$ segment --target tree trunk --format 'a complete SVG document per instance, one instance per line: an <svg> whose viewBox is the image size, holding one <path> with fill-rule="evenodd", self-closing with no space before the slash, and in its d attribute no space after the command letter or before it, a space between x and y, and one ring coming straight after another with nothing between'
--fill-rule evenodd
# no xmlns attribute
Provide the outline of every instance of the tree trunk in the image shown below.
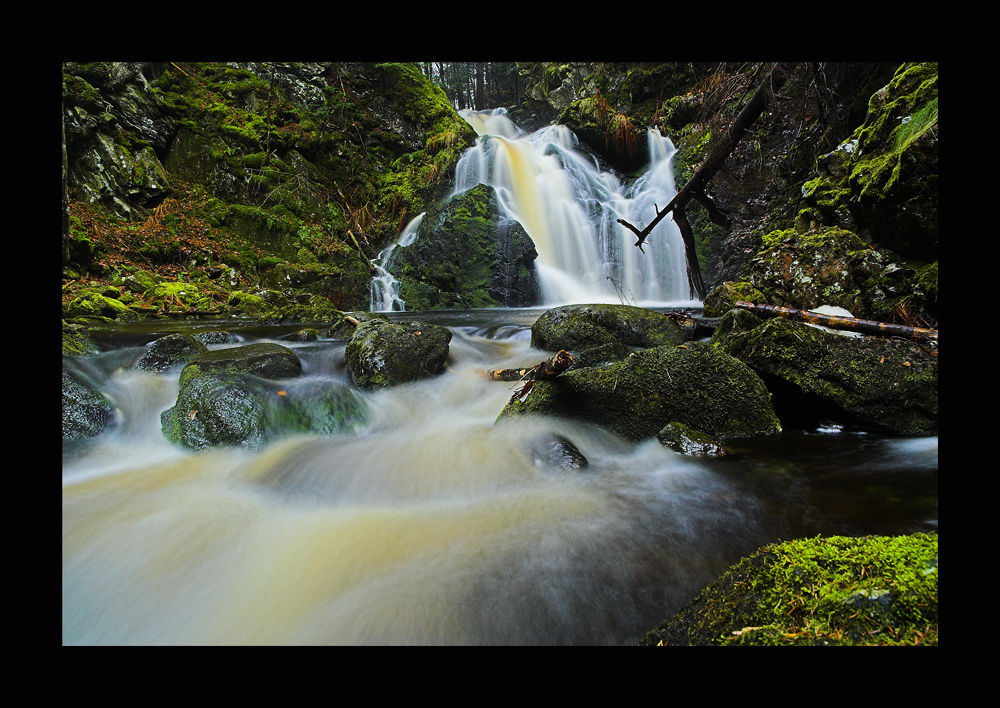
<svg viewBox="0 0 1000 708"><path fill-rule="evenodd" d="M69 260L70 246L70 206L68 190L68 161L65 126L65 110L63 105L61 110L62 120L62 265L66 266Z"/></svg>
<svg viewBox="0 0 1000 708"><path fill-rule="evenodd" d="M883 336L896 336L924 340L938 340L938 330L933 330L842 316L825 315L805 310L739 301L735 306L766 317L777 316L832 328Z"/></svg>
<svg viewBox="0 0 1000 708"><path fill-rule="evenodd" d="M642 231L622 218L617 221L637 234L638 239L635 245L644 252L642 246L651 231L667 214L672 212L685 240L690 281L700 297L704 297L697 257L693 247L693 234L688 238L680 222L688 223L682 212L684 207L693 197L707 206L711 202L704 191L707 184L729 156L742 138L768 105L770 95L779 90L787 80L795 65L792 61L775 66L748 103L718 141L713 146L709 154L687 183L663 210L657 210L657 215ZM710 218L717 223L727 221L713 206L709 210ZM690 225L685 228L690 232Z"/></svg>

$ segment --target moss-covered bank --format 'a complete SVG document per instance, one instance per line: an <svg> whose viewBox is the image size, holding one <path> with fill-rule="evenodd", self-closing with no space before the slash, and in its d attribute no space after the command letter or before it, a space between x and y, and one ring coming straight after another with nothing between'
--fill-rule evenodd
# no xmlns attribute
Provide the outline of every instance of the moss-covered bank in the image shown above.
<svg viewBox="0 0 1000 708"><path fill-rule="evenodd" d="M820 537L770 544L738 562L671 619L649 632L639 644L649 646L795 646L810 645L891 646L938 645L938 535L922 533L897 537L870 536L861 538Z"/></svg>

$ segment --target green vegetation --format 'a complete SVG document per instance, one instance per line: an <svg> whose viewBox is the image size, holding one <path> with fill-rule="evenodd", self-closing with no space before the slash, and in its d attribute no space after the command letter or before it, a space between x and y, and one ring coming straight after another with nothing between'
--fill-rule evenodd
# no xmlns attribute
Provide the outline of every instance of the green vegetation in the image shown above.
<svg viewBox="0 0 1000 708"><path fill-rule="evenodd" d="M922 534L894 537L872 536L860 538L834 537L802 539L769 545L739 562L672 619L646 635L643 645L793 646L798 645L866 645L925 646L938 644L938 534Z"/></svg>

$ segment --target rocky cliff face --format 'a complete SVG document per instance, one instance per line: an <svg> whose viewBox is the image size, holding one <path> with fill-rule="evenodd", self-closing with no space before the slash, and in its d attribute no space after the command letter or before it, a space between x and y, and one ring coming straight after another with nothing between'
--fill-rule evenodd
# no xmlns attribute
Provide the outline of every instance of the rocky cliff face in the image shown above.
<svg viewBox="0 0 1000 708"><path fill-rule="evenodd" d="M442 198L460 152L474 141L474 132L454 111L441 92L412 65L348 63L247 63L197 64L113 63L63 65L64 187L73 214L64 241L66 281L76 281L84 274L117 284L141 269L156 278L212 281L221 288L267 288L268 274L279 264L292 265L306 281L350 280L354 285L317 293L346 308L367 306L368 263L408 220ZM224 285L218 278L233 272L233 282Z"/></svg>

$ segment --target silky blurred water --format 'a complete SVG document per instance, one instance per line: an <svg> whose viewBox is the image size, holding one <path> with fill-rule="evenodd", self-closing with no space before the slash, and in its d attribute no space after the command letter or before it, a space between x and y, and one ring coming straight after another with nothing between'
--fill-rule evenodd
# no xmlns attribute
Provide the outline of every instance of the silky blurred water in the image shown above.
<svg viewBox="0 0 1000 708"><path fill-rule="evenodd" d="M71 644L635 644L645 632L678 609L733 562L768 541L814 534L904 533L937 527L937 438L903 439L827 425L740 447L732 456L716 460L686 458L652 441L633 445L581 422L537 418L496 422L513 384L485 380L481 370L537 363L545 354L529 348L529 328L537 309L443 313L395 313L451 326L454 335L447 371L431 380L364 395L372 414L364 426L338 435L287 436L256 452L232 448L195 453L174 448L161 437L158 416L176 397L178 369L161 374L136 373L129 362L162 332L144 325L97 332L104 353L64 360L64 365L98 385L117 405L117 424L92 445L63 455L63 642ZM287 328L230 328L244 341L277 341L296 350L303 362L303 378L348 380L343 364L344 341L290 342ZM531 451L551 434L570 440L590 462L581 471L553 467Z"/></svg>

